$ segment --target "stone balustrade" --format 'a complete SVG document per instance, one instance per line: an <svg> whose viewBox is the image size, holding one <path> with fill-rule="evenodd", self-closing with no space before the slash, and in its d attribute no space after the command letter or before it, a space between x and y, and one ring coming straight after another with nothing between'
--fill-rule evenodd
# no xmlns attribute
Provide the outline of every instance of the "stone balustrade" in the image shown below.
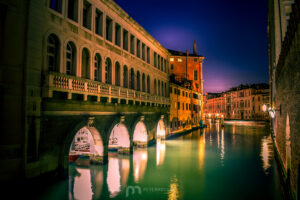
<svg viewBox="0 0 300 200"><path fill-rule="evenodd" d="M73 93L80 94L84 95L84 100L87 100L87 96L96 96L99 102L101 97L108 97L108 101L110 102L112 98L121 99L125 99L128 104L128 100L144 102L161 104L168 105L170 104L170 99L166 97L153 95L148 93L113 85L107 84L100 82L82 78L68 75L55 72L49 72L46 78L46 84L45 82L47 92L44 93L44 97L52 98L53 94L53 91L64 92L68 93L68 99L71 99Z"/></svg>

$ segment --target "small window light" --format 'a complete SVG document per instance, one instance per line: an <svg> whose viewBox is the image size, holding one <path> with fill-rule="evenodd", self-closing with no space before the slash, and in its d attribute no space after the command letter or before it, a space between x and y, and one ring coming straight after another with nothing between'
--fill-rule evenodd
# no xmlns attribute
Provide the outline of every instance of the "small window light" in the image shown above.
<svg viewBox="0 0 300 200"><path fill-rule="evenodd" d="M170 58L170 61L174 61L174 58Z"/></svg>
<svg viewBox="0 0 300 200"><path fill-rule="evenodd" d="M178 58L178 62L182 62L182 59L180 58Z"/></svg>

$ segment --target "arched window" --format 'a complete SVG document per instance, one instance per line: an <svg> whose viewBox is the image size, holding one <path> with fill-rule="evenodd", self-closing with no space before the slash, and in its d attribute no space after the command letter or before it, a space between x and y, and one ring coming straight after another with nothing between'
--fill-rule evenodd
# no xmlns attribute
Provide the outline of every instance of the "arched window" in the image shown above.
<svg viewBox="0 0 300 200"><path fill-rule="evenodd" d="M140 91L141 90L140 83L140 73L141 72L137 71L137 90Z"/></svg>
<svg viewBox="0 0 300 200"><path fill-rule="evenodd" d="M105 62L105 83L110 84L112 84L112 69L111 62L110 58L107 58Z"/></svg>
<svg viewBox="0 0 300 200"><path fill-rule="evenodd" d="M145 92L146 92L146 81L145 83L146 79L145 81L145 75L143 72L142 77L142 91Z"/></svg>
<svg viewBox="0 0 300 200"><path fill-rule="evenodd" d="M158 95L159 97L161 93L160 92L160 80L158 80Z"/></svg>
<svg viewBox="0 0 300 200"><path fill-rule="evenodd" d="M161 83L161 96L164 96L164 84L162 80Z"/></svg>
<svg viewBox="0 0 300 200"><path fill-rule="evenodd" d="M87 48L84 48L82 52L82 60L81 73L81 77L84 78L88 78L86 79L90 78L90 54Z"/></svg>
<svg viewBox="0 0 300 200"><path fill-rule="evenodd" d="M71 75L76 75L76 47L74 43L72 42L68 42L66 48L66 74Z"/></svg>
<svg viewBox="0 0 300 200"><path fill-rule="evenodd" d="M47 43L47 60L48 70L50 71L54 71L59 72L59 63L60 47L60 43L58 37L54 34L50 34L52 35L49 35Z"/></svg>
<svg viewBox="0 0 300 200"><path fill-rule="evenodd" d="M116 62L115 67L115 85L120 86L120 66L119 62Z"/></svg>
<svg viewBox="0 0 300 200"><path fill-rule="evenodd" d="M128 88L128 69L126 65L124 65L123 74L123 86L124 88Z"/></svg>
<svg viewBox="0 0 300 200"><path fill-rule="evenodd" d="M164 88L165 93L165 97L167 97L168 96L167 85L165 82L165 90Z"/></svg>
<svg viewBox="0 0 300 200"><path fill-rule="evenodd" d="M150 76L148 74L147 79L147 91L149 94L151 90L150 87Z"/></svg>
<svg viewBox="0 0 300 200"><path fill-rule="evenodd" d="M94 80L96 81L100 81L101 83L102 79L102 61L101 57L99 53L98 52L95 56L94 61Z"/></svg>
<svg viewBox="0 0 300 200"><path fill-rule="evenodd" d="M156 79L154 79L154 94L157 95L157 86Z"/></svg>
<svg viewBox="0 0 300 200"><path fill-rule="evenodd" d="M135 80L134 70L135 69L131 68L130 73L130 89L135 89L135 83L134 78Z"/></svg>

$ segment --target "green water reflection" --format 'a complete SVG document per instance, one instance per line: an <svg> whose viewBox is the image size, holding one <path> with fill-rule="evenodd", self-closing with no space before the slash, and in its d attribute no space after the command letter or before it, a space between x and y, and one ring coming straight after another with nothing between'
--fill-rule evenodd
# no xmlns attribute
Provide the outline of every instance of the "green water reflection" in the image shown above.
<svg viewBox="0 0 300 200"><path fill-rule="evenodd" d="M273 153L270 135L264 125L256 124L245 125L232 122L224 127L214 126L210 129L198 130L174 139L158 141L156 145L143 149L135 149L131 156L121 156L113 153L109 155L109 163L104 166L92 166L88 168L81 168L70 164L70 177L68 181L59 183L49 189L44 193L43 198L48 199L59 199L63 198L76 199L172 199L179 199L282 199L278 175Z"/></svg>

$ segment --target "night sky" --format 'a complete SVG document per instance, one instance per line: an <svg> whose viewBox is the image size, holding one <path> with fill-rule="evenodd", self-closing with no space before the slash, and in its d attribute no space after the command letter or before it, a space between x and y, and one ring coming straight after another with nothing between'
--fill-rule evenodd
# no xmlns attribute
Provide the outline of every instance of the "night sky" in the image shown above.
<svg viewBox="0 0 300 200"><path fill-rule="evenodd" d="M194 39L197 43L197 50L199 54L205 57L203 66L204 92L220 92L239 85L243 84L268 82L268 63L267 40L267 0L215 0L211 1L207 0L114 0L121 7L149 33L166 48L185 52L187 49L192 53Z"/></svg>

